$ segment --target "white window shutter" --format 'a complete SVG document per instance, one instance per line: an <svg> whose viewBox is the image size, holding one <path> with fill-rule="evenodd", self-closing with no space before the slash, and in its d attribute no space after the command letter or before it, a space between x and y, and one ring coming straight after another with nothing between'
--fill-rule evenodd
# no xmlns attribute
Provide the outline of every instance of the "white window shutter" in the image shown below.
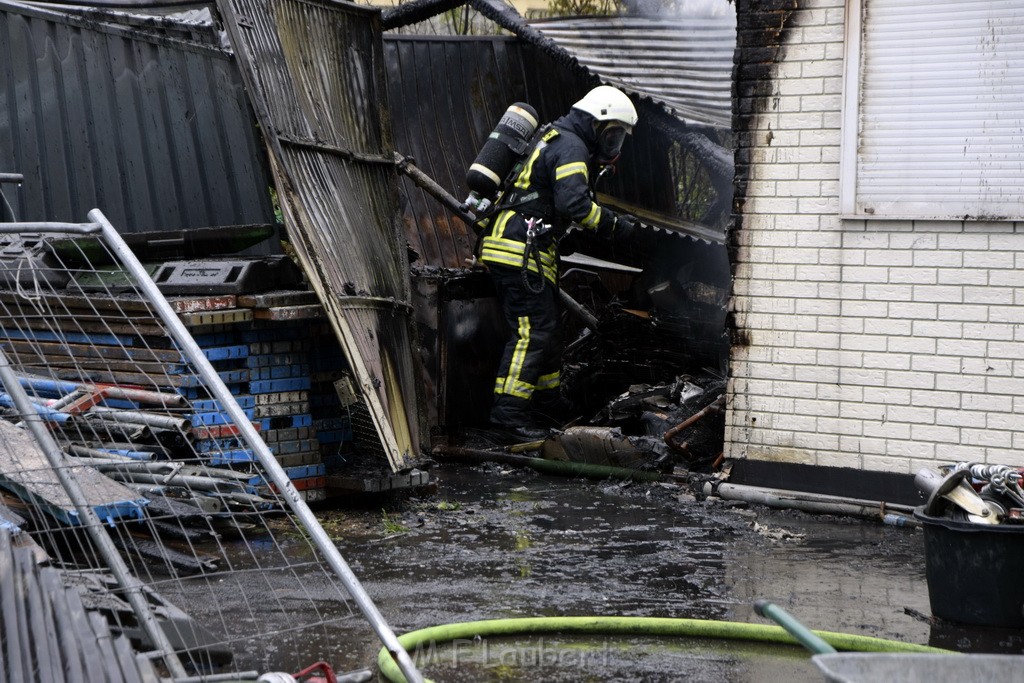
<svg viewBox="0 0 1024 683"><path fill-rule="evenodd" d="M861 64L858 102L858 143L856 149L856 186L853 209L856 215L898 218L1003 220L1024 218L1024 0L862 0Z"/></svg>

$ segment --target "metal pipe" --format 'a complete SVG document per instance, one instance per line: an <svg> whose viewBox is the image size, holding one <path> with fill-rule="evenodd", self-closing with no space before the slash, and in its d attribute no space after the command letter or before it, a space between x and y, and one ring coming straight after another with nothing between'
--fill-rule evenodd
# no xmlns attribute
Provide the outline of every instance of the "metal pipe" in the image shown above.
<svg viewBox="0 0 1024 683"><path fill-rule="evenodd" d="M141 472L120 470L119 474L127 480L139 483L147 483L165 486L172 486L185 487L194 491L229 493L240 491L244 492L245 486L236 482L190 475L180 475L177 471L166 474L156 474L149 472Z"/></svg>
<svg viewBox="0 0 1024 683"><path fill-rule="evenodd" d="M102 406L93 406L88 414L99 414L106 420L151 426L164 429L187 431L192 427L191 423L188 419L166 415L115 409Z"/></svg>
<svg viewBox="0 0 1024 683"><path fill-rule="evenodd" d="M185 398L178 394L153 391L115 385L77 383L69 381L19 374L18 378L21 385L39 393L49 393L61 396L61 400L50 407L63 407L82 397L81 394L94 394L102 392L104 397L136 401L140 403L169 406L178 406L184 403Z"/></svg>
<svg viewBox="0 0 1024 683"><path fill-rule="evenodd" d="M261 438L224 383L139 261L114 228L97 208L89 212L89 219L100 224L108 245L122 264L133 276L142 292L149 300L183 354L190 359L203 380L208 391L217 399L239 428L242 437L278 489L288 506L308 530L315 545L338 576L381 641L411 683L424 683L423 677L337 548L274 456Z"/></svg>
<svg viewBox="0 0 1024 683"><path fill-rule="evenodd" d="M202 675L175 679L172 683L215 683L223 681L231 683L235 683L245 680L256 680L259 676L259 672L255 671L243 672L222 674Z"/></svg>
<svg viewBox="0 0 1024 683"><path fill-rule="evenodd" d="M676 435L694 424L711 412L717 412L721 410L724 405L725 397L723 394L703 409L692 415L681 423L670 429L665 433L663 438L665 443L670 447L677 451L685 453L686 449L682 446L674 444L673 440Z"/></svg>
<svg viewBox="0 0 1024 683"><path fill-rule="evenodd" d="M727 483L720 483L716 489L709 482L705 487L705 493L715 493L720 497L727 500L737 500L784 509L796 509L812 512L830 514L843 514L872 519L880 519L888 512L897 512L905 514L912 514L914 508L907 505L829 495L774 489Z"/></svg>
<svg viewBox="0 0 1024 683"><path fill-rule="evenodd" d="M781 607L766 600L757 600L754 604L755 612L760 616L771 619L781 626L800 643L814 654L833 654L837 652L835 648L798 621Z"/></svg>
<svg viewBox="0 0 1024 683"><path fill-rule="evenodd" d="M142 458L133 458L129 456L120 455L99 449L92 448L75 444L69 444L66 449L68 453L83 458L94 458L104 460L122 462L141 462ZM152 456L152 452L148 455Z"/></svg>
<svg viewBox="0 0 1024 683"><path fill-rule="evenodd" d="M572 313L578 317L583 324L593 332L598 332L598 319L588 310L581 304L574 299L560 287L558 289L559 297L563 305Z"/></svg>
<svg viewBox="0 0 1024 683"><path fill-rule="evenodd" d="M15 173L0 173L0 184L20 184L23 182L24 178L23 174Z"/></svg>
<svg viewBox="0 0 1024 683"><path fill-rule="evenodd" d="M87 235L99 233L101 229L100 225L90 224L31 222L24 222L20 223L0 223L0 234L39 233Z"/></svg>
<svg viewBox="0 0 1024 683"><path fill-rule="evenodd" d="M104 390L106 397L134 401L145 404L165 406L180 406L185 404L185 397L181 395L119 386L100 385L96 388Z"/></svg>
<svg viewBox="0 0 1024 683"><path fill-rule="evenodd" d="M35 412L49 421L58 422L64 422L70 419L71 415L54 410L50 407L43 405L33 400L29 396L29 400ZM12 396L7 393L0 393L0 406L7 407L15 407L16 403Z"/></svg>
<svg viewBox="0 0 1024 683"><path fill-rule="evenodd" d="M115 479L119 479L118 474L136 471L159 473L161 472L170 473L174 471L174 464L167 462L153 463L155 462L125 461L95 457L83 457L69 456L69 459L79 465L91 467Z"/></svg>
<svg viewBox="0 0 1024 683"><path fill-rule="evenodd" d="M136 616L173 677L183 677L186 672L167 636L158 623L138 582L130 580L129 569L108 535L95 512L89 505L86 496L66 465L63 454L31 402L3 351L0 349L0 380L14 401L25 425L36 441L84 523L86 531L104 559L108 567L122 589Z"/></svg>

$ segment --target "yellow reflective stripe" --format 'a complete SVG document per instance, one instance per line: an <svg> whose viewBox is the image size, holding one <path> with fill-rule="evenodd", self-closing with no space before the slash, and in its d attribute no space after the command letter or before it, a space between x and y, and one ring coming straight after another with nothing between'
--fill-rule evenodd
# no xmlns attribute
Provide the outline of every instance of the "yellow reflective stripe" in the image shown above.
<svg viewBox="0 0 1024 683"><path fill-rule="evenodd" d="M510 363L509 369L503 389L504 393L514 394L519 377L521 373L530 339L530 321L528 316L522 316L518 318L519 326L517 332L518 339Z"/></svg>
<svg viewBox="0 0 1024 683"><path fill-rule="evenodd" d="M497 237L501 237L508 222L514 214L514 212L509 210L504 210L497 218L494 229L492 232L492 236ZM485 236L485 240L490 238Z"/></svg>
<svg viewBox="0 0 1024 683"><path fill-rule="evenodd" d="M517 268L521 267L522 261L522 257L508 256L509 255L489 253L485 251L481 255L481 260L485 262L500 264ZM535 267L530 268L535 271L536 271Z"/></svg>
<svg viewBox="0 0 1024 683"><path fill-rule="evenodd" d="M588 228L595 228L598 226L601 214L601 208L597 203L592 203L591 209L587 216L580 222L581 225Z"/></svg>
<svg viewBox="0 0 1024 683"><path fill-rule="evenodd" d="M535 148L530 156L528 161L514 183L514 187L520 189L528 189L531 181L533 166L543 149L549 141L559 135L557 129L552 129L545 134Z"/></svg>
<svg viewBox="0 0 1024 683"><path fill-rule="evenodd" d="M488 236L483 239L482 244L482 252L488 252L496 254L517 255L521 258L525 251L525 244L516 240ZM542 265L549 266L554 266L556 262L556 254L554 249L549 249L539 253Z"/></svg>
<svg viewBox="0 0 1024 683"><path fill-rule="evenodd" d="M527 383L519 381L516 381L510 391L508 392L517 397L526 399L530 399L534 390L533 386Z"/></svg>
<svg viewBox="0 0 1024 683"><path fill-rule="evenodd" d="M555 371L555 372L539 377L537 382L536 389L541 390L553 389L560 386L560 371Z"/></svg>
<svg viewBox="0 0 1024 683"><path fill-rule="evenodd" d="M488 236L483 239L480 256L481 261L519 268L523 266L523 256L525 252L525 244L514 240ZM557 282L557 271L556 248L553 244L548 250L541 252L540 257L542 270L538 272L534 258L528 259L527 265L528 270L535 273L540 273L553 284Z"/></svg>
<svg viewBox="0 0 1024 683"><path fill-rule="evenodd" d="M520 254L525 248L525 243L520 241L491 235L484 238L483 244L511 251L518 251Z"/></svg>
<svg viewBox="0 0 1024 683"><path fill-rule="evenodd" d="M522 267L522 257L484 251L481 255L481 261L491 263L513 267L518 269ZM555 268L546 266L542 264L542 270L541 274L548 280L554 284L557 280ZM531 259L526 266L529 272L538 273L535 263Z"/></svg>
<svg viewBox="0 0 1024 683"><path fill-rule="evenodd" d="M557 167L555 171L555 179L560 180L571 175L578 173L582 173L585 179L588 179L588 170L586 162L574 162L572 163Z"/></svg>
<svg viewBox="0 0 1024 683"><path fill-rule="evenodd" d="M532 174L533 166L540 154L542 146L538 145L534 150L523 170L519 175L514 185L515 188L526 190L530 185L530 179Z"/></svg>
<svg viewBox="0 0 1024 683"><path fill-rule="evenodd" d="M513 382L512 388L507 390L505 386L506 378L498 378L495 388L494 393L510 395L529 400L535 390L533 386L523 382Z"/></svg>

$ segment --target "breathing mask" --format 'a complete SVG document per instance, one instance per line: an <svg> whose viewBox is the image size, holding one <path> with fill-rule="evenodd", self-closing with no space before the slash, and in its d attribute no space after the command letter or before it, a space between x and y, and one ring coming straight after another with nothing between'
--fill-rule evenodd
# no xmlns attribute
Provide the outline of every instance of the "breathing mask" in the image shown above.
<svg viewBox="0 0 1024 683"><path fill-rule="evenodd" d="M598 142L598 149L596 161L601 165L614 165L621 153L622 146L626 137L631 131L621 122L612 121L600 124L597 132Z"/></svg>

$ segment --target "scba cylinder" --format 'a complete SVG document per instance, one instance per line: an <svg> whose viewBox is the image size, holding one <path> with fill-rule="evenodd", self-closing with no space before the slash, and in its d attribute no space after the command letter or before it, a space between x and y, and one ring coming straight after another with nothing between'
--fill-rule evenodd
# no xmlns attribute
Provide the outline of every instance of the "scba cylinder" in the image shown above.
<svg viewBox="0 0 1024 683"><path fill-rule="evenodd" d="M518 159L526 153L529 142L538 126L538 115L535 109L527 103L516 102L507 109L490 135L467 172L466 183L478 201L482 199L493 200L499 189Z"/></svg>

